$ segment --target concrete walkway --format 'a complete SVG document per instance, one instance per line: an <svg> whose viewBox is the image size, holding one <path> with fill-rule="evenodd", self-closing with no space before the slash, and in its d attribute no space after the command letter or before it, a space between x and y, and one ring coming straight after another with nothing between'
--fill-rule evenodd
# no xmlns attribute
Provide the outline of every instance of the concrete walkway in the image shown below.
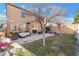
<svg viewBox="0 0 79 59"><path fill-rule="evenodd" d="M35 35L34 33L34 35L24 38L20 38L16 40L13 41L14 43L23 44L29 43L43 38L43 35L41 34L37 34ZM55 35L53 34L46 33L45 36L45 37L49 37Z"/></svg>

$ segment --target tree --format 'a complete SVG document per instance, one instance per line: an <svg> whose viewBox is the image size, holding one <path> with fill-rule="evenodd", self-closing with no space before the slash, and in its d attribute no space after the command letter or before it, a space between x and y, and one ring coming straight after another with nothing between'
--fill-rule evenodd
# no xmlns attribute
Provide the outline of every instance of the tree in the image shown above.
<svg viewBox="0 0 79 59"><path fill-rule="evenodd" d="M53 22L57 24L58 26L59 31L60 35L62 35L61 26L64 22L65 19L67 15L67 11L61 7L56 6L52 7L51 8L53 12L52 11L52 16L48 18L52 19L54 19L50 21Z"/></svg>
<svg viewBox="0 0 79 59"><path fill-rule="evenodd" d="M79 23L79 11L78 11L76 16L74 20L74 23L77 23L75 24Z"/></svg>
<svg viewBox="0 0 79 59"><path fill-rule="evenodd" d="M32 10L34 13L35 20L41 24L41 27L43 35L43 48L46 44L45 39L45 25L47 24L48 20L47 18L49 17L47 16L50 12L50 8L46 7L45 9L45 6L44 8L42 4L32 4L32 8L34 8Z"/></svg>
<svg viewBox="0 0 79 59"><path fill-rule="evenodd" d="M55 6L47 7L44 6L44 4L31 4L32 6L32 12L34 12L34 14L35 20L41 24L41 26L43 34L43 46L47 45L46 44L45 39L45 27L48 22L52 22L57 24L58 26L58 28L61 35L60 27L62 23L61 21L64 16L66 16L66 12L63 8Z"/></svg>
<svg viewBox="0 0 79 59"><path fill-rule="evenodd" d="M79 26L79 11L77 11L77 13L73 23L77 25L75 25L76 33L75 32L77 39L79 39L79 28L78 30Z"/></svg>

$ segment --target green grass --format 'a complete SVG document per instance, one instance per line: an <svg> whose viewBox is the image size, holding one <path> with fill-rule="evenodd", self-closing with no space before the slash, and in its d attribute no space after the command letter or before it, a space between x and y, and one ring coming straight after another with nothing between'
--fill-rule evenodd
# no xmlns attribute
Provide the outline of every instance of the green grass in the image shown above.
<svg viewBox="0 0 79 59"><path fill-rule="evenodd" d="M42 40L43 39L39 40L26 44L23 45L25 49L27 49L34 54L38 56L56 56L67 55L65 56L69 55L68 56L76 54L75 53L74 51L75 47L74 49L75 41L74 36L72 35L64 35L58 36L60 35L56 35L48 38L46 38L46 45L44 48L42 45ZM55 47L55 48L54 49L54 47Z"/></svg>

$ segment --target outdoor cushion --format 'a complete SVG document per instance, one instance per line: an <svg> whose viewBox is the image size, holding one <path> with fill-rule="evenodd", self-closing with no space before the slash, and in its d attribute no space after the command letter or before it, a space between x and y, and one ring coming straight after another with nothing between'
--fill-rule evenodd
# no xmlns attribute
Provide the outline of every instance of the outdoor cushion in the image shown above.
<svg viewBox="0 0 79 59"><path fill-rule="evenodd" d="M19 36L24 37L28 36L29 35L31 34L28 32L24 32L26 33L19 33Z"/></svg>

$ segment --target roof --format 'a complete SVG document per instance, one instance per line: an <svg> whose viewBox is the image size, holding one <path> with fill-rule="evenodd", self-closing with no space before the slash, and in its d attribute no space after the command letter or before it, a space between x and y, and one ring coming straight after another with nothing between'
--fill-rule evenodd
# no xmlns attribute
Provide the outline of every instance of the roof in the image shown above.
<svg viewBox="0 0 79 59"><path fill-rule="evenodd" d="M13 5L10 3L6 3L6 6L9 5L22 10L25 11L27 11L25 12L31 15L35 14L32 12L32 11L21 8L17 6Z"/></svg>
<svg viewBox="0 0 79 59"><path fill-rule="evenodd" d="M6 6L9 5L22 10L26 11L27 14L34 16L35 15L39 15L37 14L32 12L32 11L21 8L11 4L12 3L6 3ZM43 15L42 17L41 15L42 19L44 19ZM32 23L36 21L31 21L33 22L29 22ZM7 8L6 7L6 9L7 9ZM7 13L6 12L6 14L7 14Z"/></svg>

